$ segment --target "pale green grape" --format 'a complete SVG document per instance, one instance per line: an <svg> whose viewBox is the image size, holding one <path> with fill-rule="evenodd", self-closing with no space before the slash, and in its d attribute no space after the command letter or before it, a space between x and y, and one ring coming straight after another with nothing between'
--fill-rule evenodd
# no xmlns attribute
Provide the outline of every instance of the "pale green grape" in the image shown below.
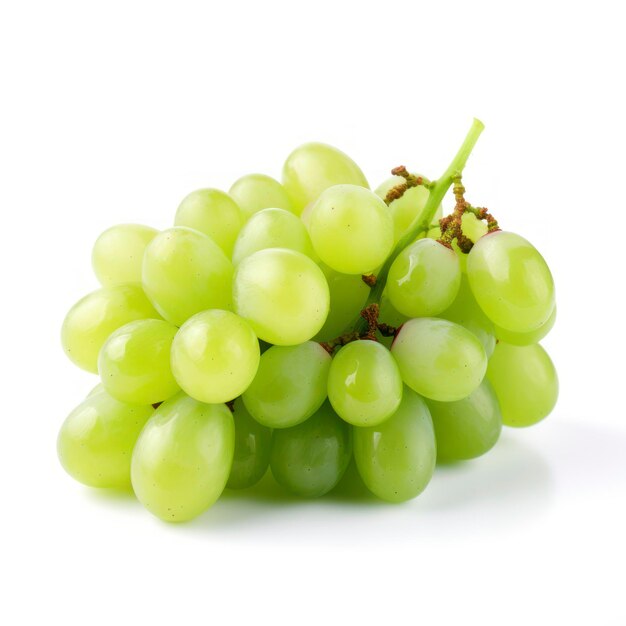
<svg viewBox="0 0 626 626"><path fill-rule="evenodd" d="M402 377L405 383L421 395L434 400L449 402L462 399L476 389L483 379L487 366L487 358L481 343L474 334L459 325L443 319L431 318L419 318L410 320L403 325L392 346L391 351L398 363Z"/></svg>
<svg viewBox="0 0 626 626"><path fill-rule="evenodd" d="M63 424L58 437L57 448L59 459L64 468L73 478L82 483L94 487L117 488L130 488L130 477L131 455L142 428L154 411L151 405L135 406L120 402L111 396L103 388L93 390L89 396L71 412Z"/></svg>
<svg viewBox="0 0 626 626"><path fill-rule="evenodd" d="M331 356L317 343L311 341L295 346L272 346L261 357L256 377L243 395L243 400L249 412L260 423L273 428L291 427L304 421L317 411L326 398L328 373L331 365Z"/></svg>
<svg viewBox="0 0 626 626"><path fill-rule="evenodd" d="M548 320L538 328L536 330L524 333L515 333L495 326L495 331L496 337L500 340L510 344L523 346L537 343L547 335L554 326L556 319L556 304Z"/></svg>
<svg viewBox="0 0 626 626"><path fill-rule="evenodd" d="M411 226L423 217L423 210L430 193L425 186L421 185L409 189L404 193L402 197L392 202L388 207L394 224L394 243L396 243L408 232ZM400 176L392 176L382 183L376 188L375 193L384 201L389 191L394 187L405 182L404 178ZM432 221L442 216L442 208L440 204Z"/></svg>
<svg viewBox="0 0 626 626"><path fill-rule="evenodd" d="M133 452L131 468L132 486L139 501L152 513L163 520L175 522L190 520L205 511L218 499L228 480L233 458L235 443L235 428L231 411L223 404L203 404L181 393L158 407L143 430Z"/></svg>
<svg viewBox="0 0 626 626"><path fill-rule="evenodd" d="M260 250L270 248L285 248L295 250L312 258L313 251L308 233L303 223L296 215L282 209L268 208L255 213L244 226L236 240L232 257L233 262L236 266L242 259Z"/></svg>
<svg viewBox="0 0 626 626"><path fill-rule="evenodd" d="M483 346L487 357L490 357L495 347L496 342L494 325L486 316L476 301L470 288L466 275L463 275L457 297L450 307L437 316L459 324L474 333Z"/></svg>
<svg viewBox="0 0 626 626"><path fill-rule="evenodd" d="M241 209L245 218L249 218L258 211L268 208L278 208L293 212L292 204L285 188L276 180L266 175L260 174L249 174L240 178L231 186L229 193L237 203Z"/></svg>
<svg viewBox="0 0 626 626"><path fill-rule="evenodd" d="M350 461L352 448L351 427L334 413L329 403L325 402L318 411L305 421L295 426L274 431L270 463L272 474L278 483L293 493L308 497L319 497L331 490L341 479Z"/></svg>
<svg viewBox="0 0 626 626"><path fill-rule="evenodd" d="M330 297L330 308L328 316L322 328L314 338L318 341L329 341L341 335L358 317L366 302L370 289L363 281L361 275L352 275L342 274L331 269L325 264L320 265L328 282Z"/></svg>
<svg viewBox="0 0 626 626"><path fill-rule="evenodd" d="M433 316L442 312L452 304L458 292L461 280L461 273L458 258L454 251L431 239L420 239L403 250L396 258L390 268L386 286L388 297L396 310L409 317Z"/></svg>
<svg viewBox="0 0 626 626"><path fill-rule="evenodd" d="M187 195L181 202L177 210L175 218L175 225L192 228L203 233L211 238L222 250L230 258L238 234L244 224L244 216L236 202L227 194L220 190L208 188L196 190Z"/></svg>
<svg viewBox="0 0 626 626"><path fill-rule="evenodd" d="M259 338L270 343L280 345L295 345L310 340L322 327L329 312L329 289L323 272L309 257L292 250L272 248L256 252L242 260L236 268L233 283L233 300L236 312L248 321Z"/></svg>
<svg viewBox="0 0 626 626"><path fill-rule="evenodd" d="M178 328L163 320L148 319L150 320L137 320L121 327L112 333L104 344L99 354L98 369L103 385L107 392L120 401L135 404L152 404L166 400L177 393L179 389L170 367L170 349Z"/></svg>
<svg viewBox="0 0 626 626"><path fill-rule="evenodd" d="M288 157L284 165L282 178L283 184L291 199L294 211L300 215L308 204L316 200L323 191L335 185L342 184L349 184L369 188L368 182L361 170L352 159L338 149L322 143L307 143L296 148Z"/></svg>
<svg viewBox="0 0 626 626"><path fill-rule="evenodd" d="M134 320L160 317L153 307L139 284L125 284L102 288L89 294L77 302L70 310L64 320L61 333L62 345L68 357L78 366L93 373L99 372L97 364L99 351L110 334L119 327Z"/></svg>
<svg viewBox="0 0 626 626"><path fill-rule="evenodd" d="M503 423L508 426L520 427L532 425L545 418L555 406L558 396L558 377L554 366L547 352L538 344L523 346L514 346L501 341L497 345L488 365L487 375L497 395L502 413Z"/></svg>
<svg viewBox="0 0 626 626"><path fill-rule="evenodd" d="M387 348L374 341L366 340L358 340L343 346L333 358L328 376L328 396L334 410L343 419L354 426L374 426L385 421L396 411L401 401L403 385L398 366Z"/></svg>
<svg viewBox="0 0 626 626"><path fill-rule="evenodd" d="M314 250L323 262L335 270L347 274L364 274L370 272L382 264L390 253L393 246L393 222L384 202L372 192L362 187L344 184L332 187L323 192L316 202L309 217L309 232Z"/></svg>
<svg viewBox="0 0 626 626"><path fill-rule="evenodd" d="M214 309L201 312L190 318L180 329L173 341L171 352L171 363L173 375L180 386L187 394L199 401L210 403L220 403L232 400L245 391L254 378L259 364L260 350L256 335L248 323L240 317L228 311Z"/></svg>
<svg viewBox="0 0 626 626"><path fill-rule="evenodd" d="M497 397L489 381L485 378L478 388L465 398L454 402L441 402L427 400L434 426L437 445L437 461L450 462L475 458L485 453L493 447L499 438L502 427L502 417Z"/></svg>
<svg viewBox="0 0 626 626"><path fill-rule="evenodd" d="M175 227L159 233L147 248L143 264L143 285L146 293L156 308L167 321L179 326L194 314L207 309L232 309L231 287L232 273L232 265L217 244L204 233L185 227Z"/></svg>
<svg viewBox="0 0 626 626"><path fill-rule="evenodd" d="M546 262L537 250L526 240L520 236L509 232L497 231L479 239L470 252L467 261L467 272L472 291L478 303L485 313L497 326L516 333L524 333L536 330L548 320L554 307L555 297L553 279Z"/></svg>
<svg viewBox="0 0 626 626"><path fill-rule="evenodd" d="M360 476L369 490L381 499L393 502L402 502L415 497L423 491L432 477L436 461L436 445L432 421L426 404L423 399L410 389L405 387L401 404L396 412L382 424L365 428L357 427L353 428L354 448L354 456Z"/></svg>
<svg viewBox="0 0 626 626"><path fill-rule="evenodd" d="M241 489L250 487L257 483L265 474L269 465L272 439L272 430L260 424L250 416L242 401L239 397L234 403L233 415L235 427L235 442L233 462L228 480L227 487L234 489Z"/></svg>
<svg viewBox="0 0 626 626"><path fill-rule="evenodd" d="M147 246L157 234L157 230L148 226L133 224L121 224L112 227L102 233L95 242L92 252L92 265L97 278L103 286L110 286L125 283L141 282L142 263L145 250Z"/></svg>

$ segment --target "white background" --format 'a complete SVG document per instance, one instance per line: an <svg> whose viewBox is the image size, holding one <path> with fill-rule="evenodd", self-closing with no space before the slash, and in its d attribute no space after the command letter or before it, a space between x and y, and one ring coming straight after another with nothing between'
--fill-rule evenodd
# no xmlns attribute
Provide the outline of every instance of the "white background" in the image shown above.
<svg viewBox="0 0 626 626"><path fill-rule="evenodd" d="M5 624L406 624L625 624L626 490L625 330L624 309L625 43L619 2L340 2L109 2L2 2L0 10L0 149L2 392L0 440L2 529L0 621ZM168 227L180 198L201 185L226 188L241 174L258 170L279 177L283 159L293 147L306 140L329 141L351 154L375 185L400 163L436 178L461 141L474 115L487 125L465 172L469 200L491 208L505 228L524 234L544 253L558 282L558 324L545 343L561 373L561 398L548 420L526 431L507 431L492 453L474 462L438 471L427 491L415 501L399 506L328 498L313 502L229 494L203 517L183 527L162 524L130 499L92 492L67 478L56 460L55 436L65 416L95 382L66 361L59 344L59 327L69 305L97 285L90 268L90 247L99 232L113 223L133 221Z"/></svg>

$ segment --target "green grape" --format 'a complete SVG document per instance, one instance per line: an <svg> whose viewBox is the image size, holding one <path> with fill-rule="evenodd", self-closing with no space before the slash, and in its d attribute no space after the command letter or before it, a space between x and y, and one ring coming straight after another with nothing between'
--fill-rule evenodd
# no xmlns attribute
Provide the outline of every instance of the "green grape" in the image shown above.
<svg viewBox="0 0 626 626"><path fill-rule="evenodd" d="M514 346L501 341L497 345L493 354L489 361L487 376L494 389L499 401L504 424L508 426L519 427L532 425L545 418L555 406L558 395L558 377L554 366L547 352L538 344L523 346Z"/></svg>
<svg viewBox="0 0 626 626"><path fill-rule="evenodd" d="M62 426L57 441L57 450L60 461L66 471L77 481L92 487L115 488L129 488L131 484L130 477L131 455L136 442L143 427L154 411L151 405L137 406L130 405L118 401L101 388L95 388L90 395L69 414Z"/></svg>
<svg viewBox="0 0 626 626"><path fill-rule="evenodd" d="M386 286L388 297L397 311L409 317L433 316L442 312L452 304L458 292L461 280L461 272L457 255L447 247L431 239L420 239L403 250L396 258L390 268Z"/></svg>
<svg viewBox="0 0 626 626"><path fill-rule="evenodd" d="M366 340L358 340L343 346L333 358L328 376L328 396L334 410L343 419L354 426L375 426L385 421L397 410L402 398L403 384L397 364L387 348L374 341Z"/></svg>
<svg viewBox="0 0 626 626"><path fill-rule="evenodd" d="M336 185L323 192L315 203L309 218L309 232L314 249L321 260L333 269L346 274L364 274L370 272L382 264L390 253L393 246L393 222L385 204L380 198L367 189L354 185Z"/></svg>
<svg viewBox="0 0 626 626"><path fill-rule="evenodd" d="M327 382L331 361L330 355L317 343L310 341L296 346L272 346L261 357L256 377L243 395L243 401L251 415L261 424L274 428L284 428L294 426L304 421L320 408L327 396Z"/></svg>
<svg viewBox="0 0 626 626"><path fill-rule="evenodd" d="M425 401L409 388L405 388L401 404L398 409L390 418L380 425L367 427L353 427L354 456L359 473L367 488L379 498L392 502L402 502L415 497L423 491L432 477L436 461L436 444L432 421Z"/></svg>
<svg viewBox="0 0 626 626"><path fill-rule="evenodd" d="M266 175L260 174L250 174L240 178L231 186L229 193L237 203L241 209L245 218L249 218L258 211L268 208L279 208L289 211L293 211L290 199L283 185L274 179Z"/></svg>
<svg viewBox="0 0 626 626"><path fill-rule="evenodd" d="M146 293L156 308L166 320L177 326L181 325L194 314L207 309L232 309L231 289L232 265L217 244L204 233L185 227L175 227L159 233L147 248L143 264L143 285Z"/></svg>
<svg viewBox="0 0 626 626"><path fill-rule="evenodd" d="M228 194L216 189L199 189L188 194L182 201L177 210L175 218L175 225L192 228L203 233L211 238L222 250L230 258L236 238L244 223L244 217L238 205Z"/></svg>
<svg viewBox="0 0 626 626"><path fill-rule="evenodd" d="M233 283L233 299L236 312L249 322L259 338L269 343L280 345L296 345L311 339L322 327L329 312L329 289L323 272L309 257L292 250L272 248L256 252L242 260L236 268Z"/></svg>
<svg viewBox="0 0 626 626"><path fill-rule="evenodd" d="M299 216L308 204L316 200L321 193L330 187L340 184L349 184L369 188L367 180L359 167L345 154L332 146L321 143L307 143L296 148L288 157L283 168L283 184L291 199L294 210Z"/></svg>
<svg viewBox="0 0 626 626"><path fill-rule="evenodd" d="M241 489L250 487L257 483L265 474L269 465L272 439L272 430L260 424L250 416L242 401L239 397L234 403L235 444L233 462L227 484L230 489Z"/></svg>
<svg viewBox="0 0 626 626"><path fill-rule="evenodd" d="M496 395L489 381L485 378L477 389L465 398L454 402L439 402L431 400L426 401L432 417L437 445L437 460L441 462L451 462L475 458L485 453L493 447L499 438L502 427L502 416Z"/></svg>
<svg viewBox="0 0 626 626"><path fill-rule="evenodd" d="M537 343L547 335L554 326L556 319L556 304L551 315L545 323L535 330L525 333L515 333L495 326L495 332L496 336L499 340L510 344L522 346L529 345Z"/></svg>
<svg viewBox="0 0 626 626"><path fill-rule="evenodd" d="M398 363L404 382L416 392L430 399L446 402L460 400L476 389L483 379L487 366L487 357L481 344L475 335L462 326L443 319L431 318L419 318L410 320L403 325L392 346L391 351Z"/></svg>
<svg viewBox="0 0 626 626"><path fill-rule="evenodd" d="M467 257L467 273L472 291L478 303L485 313L497 326L516 333L526 333L537 329L547 321L553 311L555 299L554 285L551 273L545 261L538 251L526 240L520 236L509 232L497 231L479 239Z"/></svg>
<svg viewBox="0 0 626 626"><path fill-rule="evenodd" d="M334 413L329 403L325 402L317 412L305 421L295 426L274 431L270 463L272 473L277 482L288 490L298 495L309 497L319 497L331 490L341 479L350 461L352 448L351 427Z"/></svg>
<svg viewBox="0 0 626 626"><path fill-rule="evenodd" d="M366 302L370 289L363 281L361 275L352 275L342 274L331 269L325 264L320 265L328 282L330 297L330 307L328 316L322 328L315 337L315 341L329 341L341 335L351 323L357 319Z"/></svg>
<svg viewBox="0 0 626 626"><path fill-rule="evenodd" d="M236 266L242 259L260 250L270 248L285 248L295 250L312 258L313 251L308 233L303 223L296 215L282 209L268 208L255 213L248 221L240 232L235 244L232 259Z"/></svg>
<svg viewBox="0 0 626 626"><path fill-rule="evenodd" d="M487 357L490 357L496 345L495 330L493 323L487 317L479 306L474 297L470 288L466 275L463 275L457 297L450 307L437 316L456 323L466 328L475 334L483 346Z"/></svg>
<svg viewBox="0 0 626 626"><path fill-rule="evenodd" d="M110 286L125 283L132 283L141 282L142 263L145 250L147 246L157 234L157 230L148 226L133 224L121 224L112 227L102 233L95 242L92 252L92 265L97 278L103 286Z"/></svg>
<svg viewBox="0 0 626 626"><path fill-rule="evenodd" d="M393 220L394 228L394 243L396 243L408 232L410 228L417 220L423 218L422 213L430 192L425 186L420 185L409 189L404 193L402 197L391 202L388 208ZM392 176L376 188L375 193L384 201L389 191L397 185L405 183L405 179L400 176ZM442 214L442 208L440 204L433 220L440 218Z"/></svg>
<svg viewBox="0 0 626 626"><path fill-rule="evenodd" d="M131 468L132 486L139 501L151 512L162 520L176 522L190 520L205 511L218 499L228 480L235 448L235 428L231 411L223 404L203 404L181 393L159 406L143 430L133 452Z"/></svg>
<svg viewBox="0 0 626 626"><path fill-rule="evenodd" d="M190 318L180 329L173 341L171 352L171 363L173 375L180 386L187 394L199 401L209 403L222 403L232 400L245 391L254 378L259 364L260 350L256 335L248 323L240 317L228 311L214 309L201 312Z"/></svg>
<svg viewBox="0 0 626 626"><path fill-rule="evenodd" d="M61 334L63 348L68 357L78 366L93 373L99 372L97 363L99 351L110 334L118 328L134 320L160 317L153 307L139 284L125 284L102 288L89 294L80 300L70 309L63 322Z"/></svg>
<svg viewBox="0 0 626 626"><path fill-rule="evenodd" d="M131 322L121 327L112 333L104 344L99 354L98 369L103 385L107 392L120 401L132 404L153 404L166 400L177 393L179 389L170 367L170 349L178 328L163 320L148 319Z"/></svg>

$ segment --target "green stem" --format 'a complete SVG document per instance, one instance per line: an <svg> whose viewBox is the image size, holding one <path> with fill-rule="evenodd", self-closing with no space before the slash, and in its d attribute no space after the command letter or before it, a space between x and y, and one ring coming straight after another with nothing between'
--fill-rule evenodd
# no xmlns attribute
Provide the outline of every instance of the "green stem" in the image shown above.
<svg viewBox="0 0 626 626"><path fill-rule="evenodd" d="M484 124L479 120L475 118L467 135L456 155L442 176L431 184L428 199L422 212L422 216L398 242L376 277L376 284L372 287L366 304L379 303L386 283L390 267L398 255L422 233L428 230L438 207L452 184L455 177L461 174L465 166L469 156L484 128ZM367 323L362 317L355 324L353 330L363 334L367 329Z"/></svg>

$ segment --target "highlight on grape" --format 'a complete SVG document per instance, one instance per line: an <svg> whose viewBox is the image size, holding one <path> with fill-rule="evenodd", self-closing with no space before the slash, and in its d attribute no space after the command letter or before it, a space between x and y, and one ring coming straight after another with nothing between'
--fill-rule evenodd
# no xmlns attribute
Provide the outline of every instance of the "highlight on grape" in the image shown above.
<svg viewBox="0 0 626 626"><path fill-rule="evenodd" d="M173 227L160 232L146 225L121 224L104 231L95 242L91 263L101 287L79 300L69 311L62 325L62 347L75 365L100 376L100 382L63 422L57 441L59 460L73 478L91 487L131 489L146 509L166 522L191 520L214 504L225 489L247 489L258 483L269 470L281 487L302 497L320 497L339 485L350 465L373 495L394 503L414 498L427 487L438 463L465 461L487 453L497 442L503 426L525 427L544 419L557 404L558 380L554 365L539 341L552 329L556 315L554 280L542 255L523 236L503 230L491 211L468 202L461 174L484 125L477 119L444 174L432 180L399 166L373 192L360 168L343 151L315 142L300 146L286 158L281 182L262 174L243 175L229 190L199 189L184 196L175 214ZM443 217L441 202L451 188L455 199L454 211Z"/></svg>

